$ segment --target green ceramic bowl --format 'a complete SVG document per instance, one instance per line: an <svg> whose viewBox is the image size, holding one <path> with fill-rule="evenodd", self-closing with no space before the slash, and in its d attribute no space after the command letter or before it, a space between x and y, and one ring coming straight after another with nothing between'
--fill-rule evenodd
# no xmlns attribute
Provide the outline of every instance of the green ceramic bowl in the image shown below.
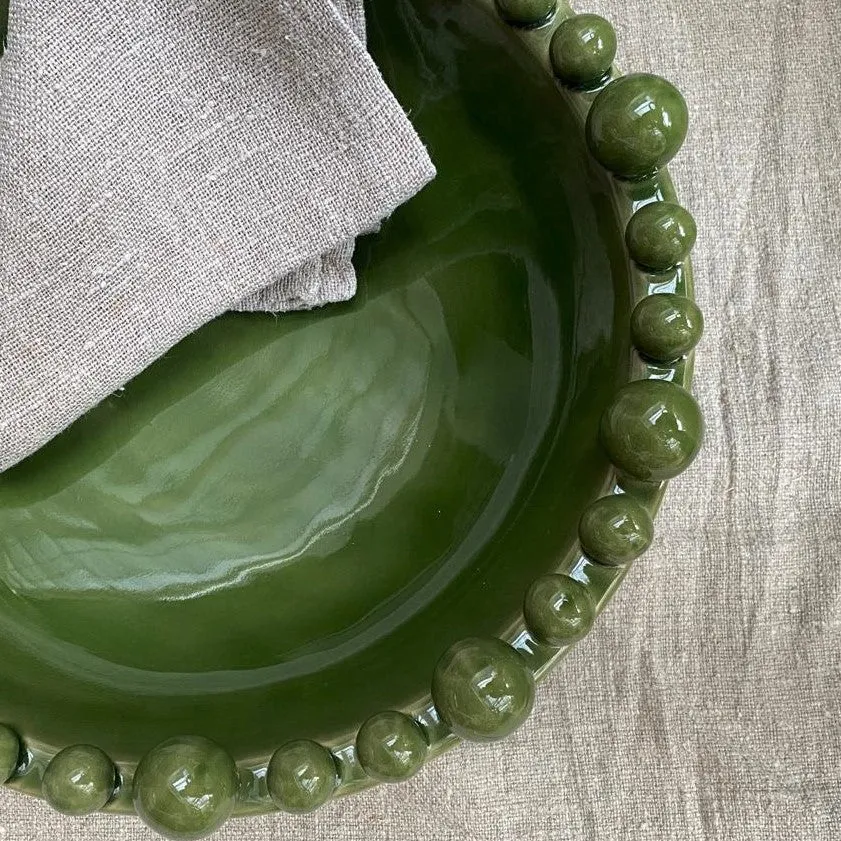
<svg viewBox="0 0 841 841"><path fill-rule="evenodd" d="M19 791L42 795L64 812L136 811L154 828L178 838L200 838L233 814L308 810L377 781L401 782L461 738L491 741L510 733L527 718L539 677L584 635L635 559L648 548L664 483L689 465L700 444L703 423L687 389L702 319L691 298L692 217L678 205L664 165L678 151L686 130L686 104L671 84L651 75L616 77L614 31L600 17L578 16L549 0L370 0L368 11L372 51L440 168L437 180L356 249L361 291L352 304L290 316L228 315L205 327L39 453L0 479L0 775Z"/></svg>

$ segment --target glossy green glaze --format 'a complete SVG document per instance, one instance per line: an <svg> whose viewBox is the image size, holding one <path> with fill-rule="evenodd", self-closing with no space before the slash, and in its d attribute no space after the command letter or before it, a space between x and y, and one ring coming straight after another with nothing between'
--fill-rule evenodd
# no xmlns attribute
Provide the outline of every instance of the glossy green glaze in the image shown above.
<svg viewBox="0 0 841 841"><path fill-rule="evenodd" d="M15 771L20 760L21 746L18 735L8 727L0 725L0 783L4 783L10 779Z"/></svg>
<svg viewBox="0 0 841 841"><path fill-rule="evenodd" d="M473 741L494 741L505 737L522 724L532 709L534 698L534 677L522 655L501 640L490 638L470 638L454 644L442 657L435 668L432 684L432 699L441 716L458 736Z"/></svg>
<svg viewBox="0 0 841 841"><path fill-rule="evenodd" d="M62 750L52 759L46 769L42 784L43 795L53 808L68 815L85 815L102 809L113 795L116 783L116 770L110 758L99 748L88 745L76 745Z"/></svg>
<svg viewBox="0 0 841 841"><path fill-rule="evenodd" d="M626 240L631 257L644 268L654 271L667 271L687 257L696 242L697 234L696 224L690 213L678 204L670 202L654 202L643 207L634 214L629 223L626 232Z"/></svg>
<svg viewBox="0 0 841 841"><path fill-rule="evenodd" d="M556 0L496 0L496 4L503 19L516 26L531 27L540 26L551 18L556 8Z"/></svg>
<svg viewBox="0 0 841 841"><path fill-rule="evenodd" d="M314 810L328 801L334 793L338 782L336 764L330 750L312 740L298 740L286 744L275 752L268 766L266 778L267 788L274 804L281 810L296 813L306 813Z"/></svg>
<svg viewBox="0 0 841 841"><path fill-rule="evenodd" d="M669 293L648 296L639 302L632 315L631 328L633 341L638 350L649 359L664 362L671 362L690 352L697 344L703 335L704 323L701 311L692 299Z"/></svg>
<svg viewBox="0 0 841 841"><path fill-rule="evenodd" d="M427 755L429 745L421 727L415 720L401 712L395 711L387 711L373 715L360 728L356 741L357 755L364 771L374 779L384 782L401 782L413 776L421 769Z"/></svg>
<svg viewBox="0 0 841 841"><path fill-rule="evenodd" d="M352 304L286 317L229 316L206 326L28 462L0 477L0 719L24 737L10 784L35 794L49 760L66 744L94 741L118 763L120 784L107 809L138 812L154 827L174 837L193 838L213 830L231 811L304 810L382 779L402 779L463 736L488 741L513 730L531 709L535 681L583 634L625 575L619 527L602 534L615 559L605 564L580 552L591 501L625 491L650 513L657 509L666 478L687 464L701 435L697 407L678 385L690 383L693 355L661 361L642 351L657 321L632 321L631 310L648 294L692 296L692 267L684 258L667 274L652 274L630 260L625 231L636 209L677 200L666 171L638 180L660 138L658 163L673 151L680 114L666 82L646 77L648 117L601 105L591 150L619 179L611 179L586 146L584 124L597 93L572 82L557 33L570 10L541 0L370 0L369 41L385 77L416 124L438 167L439 178L356 249L359 295ZM605 61L610 45L603 42L587 61ZM651 377L651 391L621 384Z"/></svg>
<svg viewBox="0 0 841 841"><path fill-rule="evenodd" d="M598 95L588 116L586 129L588 142L594 155L608 170L621 177L632 179L647 176L670 161L679 150L686 136L688 124L688 113L685 101L679 91L667 81L655 75L640 73L622 77L612 82Z"/></svg>
<svg viewBox="0 0 841 841"><path fill-rule="evenodd" d="M403 707L428 693L431 673L441 653L462 636L499 634L520 611L524 592L536 576L556 569L560 550L574 544L579 514L609 478L609 463L598 444L598 420L627 371L630 271L608 181L587 155L579 119L513 31L476 3L392 0L371 5L369 35L382 69L428 145L440 172L437 180L357 248L360 292L351 304L289 316L230 315L209 324L34 457L0 478L0 720L46 745L98 743L118 762L135 762L159 741L187 732L211 737L237 758L267 756L290 739L346 739L371 712Z"/></svg>
<svg viewBox="0 0 841 841"><path fill-rule="evenodd" d="M675 477L689 466L699 451L703 435L703 423L698 405L690 394L678 385L656 379L632 382L621 389L604 416L601 428L604 445L614 464L634 479L652 482L661 482Z"/></svg>
<svg viewBox="0 0 841 841"><path fill-rule="evenodd" d="M595 605L586 586L567 575L549 574L535 580L527 592L524 602L523 612L526 625L538 641L556 647L572 644L580 640L589 632L595 617Z"/></svg>
<svg viewBox="0 0 841 841"><path fill-rule="evenodd" d="M653 539L654 529L651 516L643 505L628 494L605 496L591 505L582 515L579 525L579 535L584 552L595 561L610 565L620 565L633 561L648 549Z"/></svg>
<svg viewBox="0 0 841 841"><path fill-rule="evenodd" d="M553 35L550 47L550 55L555 75L564 83L571 86L584 88L597 85L609 74L616 54L617 44L615 32L611 24L602 17L592 14L581 14L566 19L558 27Z"/></svg>
<svg viewBox="0 0 841 841"><path fill-rule="evenodd" d="M169 740L157 746L146 755L138 766L133 783L133 800L138 814L152 828L164 835L180 839L201 838L217 830L233 811L239 785L238 772L233 760L226 751L211 741L201 737L182 737Z"/></svg>

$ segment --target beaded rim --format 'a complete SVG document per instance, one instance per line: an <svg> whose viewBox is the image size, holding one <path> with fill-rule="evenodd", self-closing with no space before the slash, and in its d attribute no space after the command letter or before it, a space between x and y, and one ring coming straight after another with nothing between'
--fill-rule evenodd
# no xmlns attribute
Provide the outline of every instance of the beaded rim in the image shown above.
<svg viewBox="0 0 841 841"><path fill-rule="evenodd" d="M57 753L23 741L9 728L0 724L0 783L45 797L54 805L83 803L112 812L139 812L155 829L177 838L196 838L215 830L231 814L251 814L270 810L311 811L335 795L352 793L378 781L398 782L415 774L426 759L441 754L463 738L491 742L515 730L532 710L534 686L588 631L632 564L652 543L653 520L669 480L689 465L699 449L704 426L697 406L687 391L692 379L694 350L704 328L701 314L693 300L692 271L688 256L695 239L695 221L678 203L665 166L684 141L686 120L685 103L676 89L654 75L621 76L613 65L616 43L611 24L596 15L575 15L564 0L478 0L512 27L557 84L584 127L590 154L610 173L617 216L624 223L632 300L630 377L606 412L601 431L602 443L615 469L601 496L581 515L578 544L558 564L558 571L538 577L526 593L520 617L498 638L461 640L442 656L434 671L431 695L410 710L378 712L362 725L355 740L328 746L304 740L283 745L271 756L237 764L238 781L232 793L230 775L233 761L218 745L196 736L172 739L148 753L140 765L115 765L94 746L69 746ZM198 793L209 806L192 825L169 825L154 815L156 799L169 796L152 771L162 751L168 755L182 748L183 762L223 768L216 777L207 775ZM658 109L658 90L666 102L666 131L652 147L650 132L635 145L626 120L617 119L616 101L643 93L650 111ZM115 773L91 773L92 759ZM297 763L292 772L287 758L294 754ZM478 673L487 692L479 691Z"/></svg>

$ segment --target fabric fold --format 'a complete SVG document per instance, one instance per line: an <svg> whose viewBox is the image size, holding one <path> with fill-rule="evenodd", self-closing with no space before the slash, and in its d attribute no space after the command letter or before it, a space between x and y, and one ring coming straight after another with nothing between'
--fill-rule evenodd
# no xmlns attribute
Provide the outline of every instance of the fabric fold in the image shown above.
<svg viewBox="0 0 841 841"><path fill-rule="evenodd" d="M279 312L310 309L327 304L349 300L355 295L357 287L355 271L352 262L355 242L349 240L330 252L312 260L291 272L287 276L252 294L236 304L232 309L243 312L256 311ZM364 0L334 0L334 5L363 44L366 42L366 30Z"/></svg>
<svg viewBox="0 0 841 841"><path fill-rule="evenodd" d="M303 308L348 296L347 275L354 237L372 229L434 176L426 150L359 39L359 7L347 0L341 11L327 0L242 0L234 5L222 0L75 1L71 10L57 0L18 0L12 3L12 35L0 74L0 470L25 457L195 329L230 308Z"/></svg>

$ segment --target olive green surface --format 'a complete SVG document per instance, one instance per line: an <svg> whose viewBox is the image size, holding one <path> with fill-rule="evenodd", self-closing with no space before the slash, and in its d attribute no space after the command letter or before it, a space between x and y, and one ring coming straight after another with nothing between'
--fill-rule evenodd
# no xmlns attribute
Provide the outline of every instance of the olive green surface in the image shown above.
<svg viewBox="0 0 841 841"><path fill-rule="evenodd" d="M333 794L337 785L337 767L331 752L323 746L311 740L298 740L286 744L274 753L267 768L266 780L268 793L277 807L287 812L300 813L310 812L327 802Z"/></svg>
<svg viewBox="0 0 841 841"><path fill-rule="evenodd" d="M685 258L693 248L697 237L697 228L694 219L686 209L672 202L656 202L647 205L638 210L631 219L626 230L626 240L631 257L643 267L656 271L667 271Z"/></svg>
<svg viewBox="0 0 841 841"><path fill-rule="evenodd" d="M422 135L440 172L437 180L356 249L361 289L354 303L288 316L229 315L204 327L32 458L0 477L0 720L46 748L93 741L128 768L160 741L192 732L214 739L237 759L265 757L292 739L351 740L362 721L381 710L405 708L428 694L435 662L461 637L499 634L521 615L523 595L536 577L554 570L576 537L579 514L606 487L611 467L598 441L599 421L629 367L630 270L610 180L586 152L581 123L549 74L489 6L431 0L378 0L369 7L369 36L382 70ZM35 773L17 782L31 791Z"/></svg>
<svg viewBox="0 0 841 841"><path fill-rule="evenodd" d="M588 142L595 157L610 171L620 177L634 179L647 176L670 161L679 150L686 136L688 127L688 110L682 95L671 83L653 74L639 73L622 77L613 81L598 95L588 116L586 127Z"/></svg>
<svg viewBox="0 0 841 841"><path fill-rule="evenodd" d="M47 766L42 783L42 791L47 802L58 811L71 815L85 815L102 809L113 795L116 783L116 770L110 758L99 748L89 745L76 745L64 749L55 755Z"/></svg>
<svg viewBox="0 0 841 841"><path fill-rule="evenodd" d="M616 54L617 44L615 32L611 24L602 17L592 14L581 14L566 19L558 27L553 35L550 47L550 56L555 74L563 83L575 87L589 87L598 84L609 74Z"/></svg>
<svg viewBox="0 0 841 841"><path fill-rule="evenodd" d="M12 775L16 769L20 760L21 750L21 746L19 738L15 732L8 727L0 724L0 783L5 783Z"/></svg>
<svg viewBox="0 0 841 841"><path fill-rule="evenodd" d="M603 442L614 464L634 479L651 482L661 482L675 477L689 466L699 451L703 436L703 421L697 404L689 393L678 385L665 381L653 379L632 382L622 388L605 414L601 426Z"/></svg>
<svg viewBox="0 0 841 841"><path fill-rule="evenodd" d="M382 782L400 782L410 778L420 770L428 752L428 743L421 726L413 719L400 711L386 711L374 715L361 725L356 741L356 749L361 766L369 776Z"/></svg>
<svg viewBox="0 0 841 841"><path fill-rule="evenodd" d="M470 638L456 643L441 658L436 666L432 683L432 698L441 716L459 737L474 741L495 741L510 734L525 721L532 708L534 700L534 676L521 654L499 639Z"/></svg>
<svg viewBox="0 0 841 841"><path fill-rule="evenodd" d="M583 513L579 525L579 535L584 552L592 559L604 564L617 565L628 563L636 559L648 549L653 539L654 527L650 514L640 502L626 494L606 496L596 501Z"/></svg>
<svg viewBox="0 0 841 841"><path fill-rule="evenodd" d="M639 76L617 90L614 67L587 85L564 78L564 62L589 45L585 31L563 48L557 31L572 14L562 0L370 0L367 8L371 46L387 81L415 122L440 171L436 181L356 248L360 293L352 304L284 318L229 316L210 324L20 467L0 477L0 721L23 736L9 785L37 794L49 760L66 744L96 740L118 764L119 785L106 809L138 812L153 828L182 839L209 833L228 816L279 808L302 811L381 780L402 780L462 737L487 741L510 733L531 711L535 683L587 630L625 575L669 479L691 463L703 428L694 400L678 386L691 382L692 353L669 360L643 350L675 338L679 319L640 303L648 296L691 298L692 270L684 254L668 271L645 265L630 218L643 207L677 202L664 162L677 151L686 129L681 96L659 77ZM624 517L592 519L593 499L623 495ZM612 53L608 40L588 55L593 67ZM665 241L642 224L642 243Z"/></svg>
<svg viewBox="0 0 841 841"><path fill-rule="evenodd" d="M641 300L632 314L631 329L633 341L638 350L647 357L656 361L669 362L685 355L695 347L703 335L704 323L703 316L696 303L687 297L668 293L649 296Z"/></svg>
<svg viewBox="0 0 841 841"><path fill-rule="evenodd" d="M595 605L586 585L566 575L548 574L535 580L527 592L524 602L523 611L526 626L538 641L557 647L571 644L580 640L589 632L595 617Z"/></svg>
<svg viewBox="0 0 841 841"><path fill-rule="evenodd" d="M133 798L137 812L149 826L164 835L182 839L192 839L204 837L219 828L233 811L239 786L239 778L235 762L221 747L202 737L183 737L165 741L149 752L139 764L133 780Z"/></svg>

